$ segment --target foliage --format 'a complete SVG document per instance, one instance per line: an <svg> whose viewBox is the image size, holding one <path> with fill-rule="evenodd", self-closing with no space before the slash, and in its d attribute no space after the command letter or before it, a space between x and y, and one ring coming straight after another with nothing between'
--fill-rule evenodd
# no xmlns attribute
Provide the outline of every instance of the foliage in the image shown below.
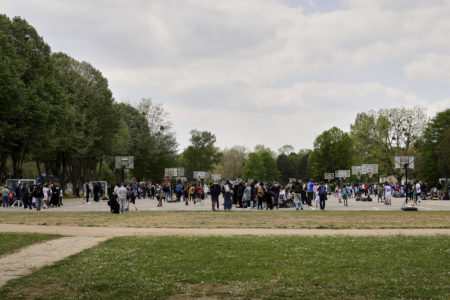
<svg viewBox="0 0 450 300"><path fill-rule="evenodd" d="M150 163L148 170L147 178L162 179L164 175L164 169L174 165L177 157L177 152L178 144L176 141L175 133L171 131L172 125L170 121L168 112L164 108L163 103L154 103L150 98L143 98L137 106L138 111L146 118L148 124L150 136L152 142L152 146L150 149L149 157L147 158Z"/></svg>
<svg viewBox="0 0 450 300"><path fill-rule="evenodd" d="M106 156L113 154L114 140L119 130L119 117L113 106L113 99L106 80L99 71L86 62L79 62L63 53L54 53L52 58L58 85L62 91L59 103L64 107L59 120L54 124L56 128L52 142L46 150L46 155L39 154L39 157L44 161L46 170L58 178L63 183L70 181L76 183L87 179L98 178L96 167L98 162L102 163Z"/></svg>
<svg viewBox="0 0 450 300"><path fill-rule="evenodd" d="M218 149L215 145L216 141L215 135L208 131L191 130L191 139L190 137L191 144L183 151L182 156L182 162L185 168L185 176L188 178L192 178L194 171L212 171L215 165L219 162L221 158L221 154Z"/></svg>
<svg viewBox="0 0 450 300"><path fill-rule="evenodd" d="M309 167L313 177L317 179L323 179L324 173L333 172L342 169L349 169L352 161L352 141L348 134L336 127L333 127L317 137L314 143L314 148L309 157L308 167Z"/></svg>
<svg viewBox="0 0 450 300"><path fill-rule="evenodd" d="M417 143L418 148L421 155L420 168L419 174L422 179L431 183L436 183L439 178L448 178L450 174L450 118L450 109L440 112L428 123L423 135L423 139Z"/></svg>
<svg viewBox="0 0 450 300"><path fill-rule="evenodd" d="M299 153L291 152L286 154L286 149L280 148L279 152L281 153L277 158L277 167L280 172L281 176L281 181L285 183L289 182L289 178L293 178L306 180L308 176L307 167L308 169L308 159L310 150L306 149L299 151ZM288 151L293 150L293 148L287 148Z"/></svg>
<svg viewBox="0 0 450 300"><path fill-rule="evenodd" d="M177 145L168 116L161 104L155 104L149 99L143 99L137 109L130 106L115 104L107 80L100 72L87 62L80 62L63 53L52 53L48 45L26 21L17 17L12 19L0 14L0 104L3 108L0 114L0 178L4 179L8 174L8 164L12 164L12 177L21 179L24 165L31 161L35 163L38 175L43 172L55 176L64 185L68 180L76 184L87 179L99 179L105 176L113 181L114 155L136 155L137 159L134 175L139 179L153 177L158 179L163 177L164 167L175 161L177 153Z"/></svg>
<svg viewBox="0 0 450 300"><path fill-rule="evenodd" d="M419 139L423 132L427 119L423 108L418 105L410 109L402 107L400 108L382 109L377 112L373 111L359 114L351 128L351 136L353 141L356 160L354 163L379 163L379 172L383 174L393 174L397 179L400 182L402 176L399 170L395 170L394 157L397 155L409 155L413 154L415 144Z"/></svg>
<svg viewBox="0 0 450 300"><path fill-rule="evenodd" d="M248 180L250 178L260 181L275 181L280 179L280 173L277 167L276 159L274 158L272 153L266 150L261 150L258 152L254 152L249 154L248 159L242 171L242 176L244 180Z"/></svg>
<svg viewBox="0 0 450 300"><path fill-rule="evenodd" d="M221 158L217 165L216 165L213 173L222 174L222 178L229 178L234 179L242 177L242 170L247 160L247 149L243 146L237 146L237 145L229 149L224 149L222 152Z"/></svg>
<svg viewBox="0 0 450 300"><path fill-rule="evenodd" d="M52 70L50 60L50 48L31 26L23 19L16 17L11 20L4 15L0 15L0 71L0 96L2 108L2 116L0 124L1 139L0 160L0 166L4 177L6 169L6 161L9 155L12 161L12 172L15 177L20 176L23 163L28 155L33 149L35 144L40 142L44 135L52 115L52 104L54 100Z"/></svg>

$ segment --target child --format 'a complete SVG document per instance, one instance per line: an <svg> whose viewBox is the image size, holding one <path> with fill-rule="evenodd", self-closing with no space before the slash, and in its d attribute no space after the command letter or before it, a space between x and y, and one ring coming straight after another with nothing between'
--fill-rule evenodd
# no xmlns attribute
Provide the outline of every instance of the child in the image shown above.
<svg viewBox="0 0 450 300"><path fill-rule="evenodd" d="M337 189L337 195L339 203L342 203L342 190L340 186L339 186L335 189Z"/></svg>
<svg viewBox="0 0 450 300"><path fill-rule="evenodd" d="M383 189L381 183L378 187L378 202L383 202L382 193L383 195Z"/></svg>

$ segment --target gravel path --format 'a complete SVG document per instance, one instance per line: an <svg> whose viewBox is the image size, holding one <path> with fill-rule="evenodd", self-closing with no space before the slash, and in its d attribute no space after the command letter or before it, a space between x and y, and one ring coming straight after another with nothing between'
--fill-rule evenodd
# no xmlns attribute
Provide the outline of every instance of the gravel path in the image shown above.
<svg viewBox="0 0 450 300"><path fill-rule="evenodd" d="M338 235L355 236L382 236L403 235L407 236L430 235L450 235L450 229L341 229L337 230L331 229L271 229L249 228L240 229L238 228L216 228L212 229L192 228L130 228L122 227L118 228L112 227L89 227L67 226L49 226L31 225L9 224L0 224L0 232L31 232L53 234L82 237L105 237L109 238L122 236L141 235L175 235L190 236L194 235L198 236L217 235L231 236L232 235L257 235L261 236L268 235L289 235L312 236L334 236Z"/></svg>
<svg viewBox="0 0 450 300"><path fill-rule="evenodd" d="M66 237L45 242L29 246L20 250L19 252L3 256L0 257L0 287L6 284L10 280L18 278L32 273L37 269L54 263L84 250L90 248L107 239L104 237L81 237Z"/></svg>

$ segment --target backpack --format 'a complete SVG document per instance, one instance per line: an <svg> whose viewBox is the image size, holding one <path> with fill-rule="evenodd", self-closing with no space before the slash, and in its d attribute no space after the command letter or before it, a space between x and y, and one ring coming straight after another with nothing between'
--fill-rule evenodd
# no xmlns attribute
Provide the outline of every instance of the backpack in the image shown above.
<svg viewBox="0 0 450 300"><path fill-rule="evenodd" d="M259 197L263 197L264 195L264 191L262 186L260 184L258 187L257 196Z"/></svg>
<svg viewBox="0 0 450 300"><path fill-rule="evenodd" d="M230 188L228 184L225 184L224 189L225 193L230 193Z"/></svg>

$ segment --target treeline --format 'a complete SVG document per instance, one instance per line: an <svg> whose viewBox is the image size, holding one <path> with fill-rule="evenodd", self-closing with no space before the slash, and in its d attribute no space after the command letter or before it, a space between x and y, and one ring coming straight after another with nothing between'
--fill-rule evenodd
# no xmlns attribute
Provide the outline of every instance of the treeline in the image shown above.
<svg viewBox="0 0 450 300"><path fill-rule="evenodd" d="M52 53L50 47L30 24L18 17L11 19L4 15L0 15L0 99L1 103L0 118L0 176L3 182L6 177L23 178L24 164L33 163L38 174L45 173L58 178L63 184L67 182L77 183L89 179L103 179L114 183L117 179L114 169L114 155L134 155L136 168L132 175L140 179L156 177L162 178L164 174L164 166L174 163L177 153L177 145L170 123L166 121L166 114L161 104L156 104L148 99L143 99L137 107L127 104L115 102L108 86L108 81L100 72L87 62L80 62L64 53Z"/></svg>
<svg viewBox="0 0 450 300"><path fill-rule="evenodd" d="M418 106L410 108L402 108L382 109L378 111L371 111L358 114L348 133L336 127L326 130L315 139L313 149L305 149L295 152L293 147L289 145L282 146L276 153L260 144L251 152L241 145L220 151L211 144L209 151L218 154L217 162L203 160L206 164L199 169L221 174L223 178L238 178L259 180L288 182L290 178L324 180L324 173L334 172L338 170L351 170L351 166L360 166L364 164L378 164L379 172L374 177L393 175L399 182L404 175L403 170L395 169L394 156L415 156L415 168L411 170L409 178L415 178L434 184L438 182L439 178L450 178L450 109L440 112L430 120L426 117L425 109ZM352 176L349 180L356 180L356 176Z"/></svg>

